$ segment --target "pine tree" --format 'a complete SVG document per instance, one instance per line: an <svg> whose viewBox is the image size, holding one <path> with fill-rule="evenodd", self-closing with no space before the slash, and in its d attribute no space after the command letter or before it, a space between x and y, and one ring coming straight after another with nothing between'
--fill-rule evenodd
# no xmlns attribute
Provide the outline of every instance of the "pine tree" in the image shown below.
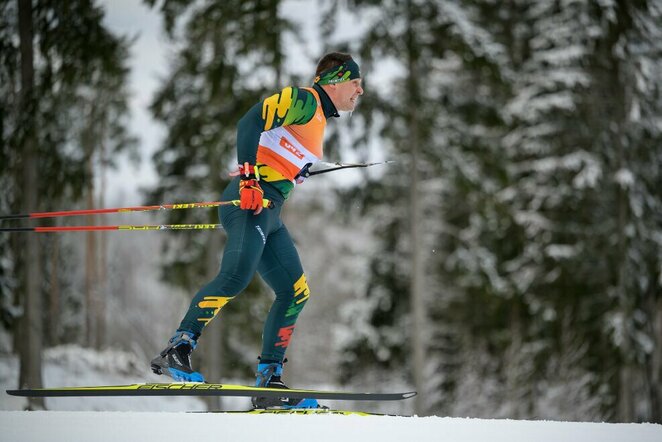
<svg viewBox="0 0 662 442"><path fill-rule="evenodd" d="M473 116L479 106L453 92L463 80L468 86L476 78L467 73L462 79L462 56L467 55L471 69L498 70L499 49L470 19L471 11L460 5L435 2L396 2L385 6L375 7L367 16L378 17L362 39L360 55L365 66L364 77L367 93L361 108L368 124L380 125L379 133L393 158L408 167L391 169L365 186L362 195L366 210L361 215L377 217L373 233L381 240L378 254L373 257L369 286L365 298L356 302L356 308L363 310L358 316L367 321L346 345L347 365L377 361L386 370L408 365L422 396L416 412L424 413L436 406L435 395L426 397L426 392L433 392L440 379L434 375L441 361L434 355L439 327L419 312L430 312L453 297L452 291L441 288L443 281L436 277L435 267L441 250L437 241L441 205L440 190L452 192L442 186L452 181L444 179L457 151L453 150L458 137L468 138L456 126L463 123L454 112ZM389 86L370 89L371 78L382 70L387 63L397 63L399 75L381 82ZM355 2L362 14L374 6L372 2ZM488 118L493 114L487 109L482 112ZM357 313L352 309L353 321ZM366 134L373 133L368 126Z"/></svg>
<svg viewBox="0 0 662 442"><path fill-rule="evenodd" d="M1 31L3 35L2 86L2 153L3 167L0 173L10 192L6 196L6 212L43 211L61 209L63 201L72 206L79 200L88 177L85 172L85 153L79 142L77 128L84 126L89 116L80 105L84 98L93 99L95 93L106 93L109 100L96 102L96 111L102 115L106 133L96 133L98 142L106 142L117 152L130 144L125 129L126 94L123 83L127 73L125 63L127 42L112 35L103 27L103 11L91 2L45 2L4 3ZM38 307L48 304L44 294L49 287L45 282L54 277L68 278L51 265L43 266L46 247L41 247L27 259L22 254L17 235L9 239L10 247L2 250L2 258L12 257L14 265L10 272L4 273L2 287L12 287L16 297L11 303L21 303L28 284L17 282L40 266L54 273L28 277L30 284L36 284L29 304ZM19 80L20 65L33 58L32 99L19 105L23 84ZM30 339L43 339L38 327L32 326L22 333L14 329L16 348L20 349ZM20 178L20 171L27 166L36 177L24 185ZM33 36L25 35L23 50L19 56L18 35L30 26ZM37 308L34 324L45 322L44 314L49 309ZM76 341L83 330L78 329L68 337ZM30 345L37 354L41 351L40 345ZM4 309L4 313L17 311L11 307ZM41 246L49 246L46 242L41 238ZM39 363L31 370L40 371ZM21 201L28 202L28 206L21 207ZM34 387L37 381L27 381ZM21 4L21 21L18 15ZM25 147L32 143L32 150Z"/></svg>
<svg viewBox="0 0 662 442"><path fill-rule="evenodd" d="M662 110L660 94L662 84L660 56L662 48L658 23L662 15L662 2L656 1L635 3L619 1L609 6L594 5L603 31L596 40L595 50L589 65L594 86L590 105L585 111L594 136L595 149L600 151L603 167L599 205L594 214L594 223L602 229L591 247L594 253L603 255L607 276L601 284L602 297L608 302L604 314L608 326L602 330L609 342L604 375L610 377L614 395L617 399L616 409L610 412L611 417L623 421L662 421L660 374L659 356L662 348L659 333L655 329L660 301L660 251L658 237L662 223L659 217L662 201L659 190L660 176L659 168L661 151L653 147L660 144L661 130L658 123Z"/></svg>
<svg viewBox="0 0 662 442"><path fill-rule="evenodd" d="M15 206L14 195L16 191L17 179L15 172L17 165L19 149L9 149L9 142L11 135L15 130L16 119L10 117L12 109L18 108L20 84L20 61L18 47L11 39L17 35L17 2L3 2L0 7L0 163L3 167L0 176L0 184L5 191L0 194L0 209L4 213L9 213ZM0 321L4 327L11 328L20 315L20 309L16 304L12 293L18 282L16 274L14 250L12 246L12 237L3 234L0 238L0 248L2 252L0 262Z"/></svg>
<svg viewBox="0 0 662 442"><path fill-rule="evenodd" d="M628 123L628 108L638 113L639 103L646 103L647 117L639 120L649 128L659 109L658 98L632 92L632 78L657 50L646 17L657 16L657 8L646 4L636 8L625 3L608 6L587 1L566 3L550 2L513 3L494 20L494 13L484 17L485 26L507 49L510 59L504 72L511 94L497 115L509 128L500 144L501 158L480 155L477 181L464 200L476 202L468 207L468 226L450 224L459 227L450 260L463 293L480 297L459 302L455 308L470 313L470 305L488 305L487 313L463 317L484 329L475 337L490 344L493 355L507 362L499 370L506 393L519 408L510 409L510 416L533 415L545 400L536 394L555 358L561 365L555 373L569 372L571 362L574 376L590 380L581 385L583 397L590 398L597 391L608 391L612 395L595 403L588 398L583 412L594 418L601 412L613 418L616 403L620 404L620 420L642 419L632 414L633 399L639 390L640 400L649 401L655 394L647 382L635 386L633 373L642 373L645 354L652 354L651 317L642 316L642 281L654 281L656 254L639 239L656 231L655 223L640 222L630 207L638 207L635 202L646 201L644 212L658 206L660 200L647 189L658 176L648 166L659 160L649 151L628 155L625 145L639 146L646 137L656 138L660 133L641 131ZM642 178L637 197L622 192L635 168ZM649 77L637 84L650 92L657 89L659 80ZM581 360L563 356L580 350L582 341L591 343ZM613 358L612 338L618 338L621 358ZM637 46L639 58L620 56L625 50ZM610 318L616 332L610 337L604 319ZM631 242L628 225L641 225ZM572 340L563 338L569 326L576 332ZM629 265L634 256L645 265ZM618 389L611 380L620 379ZM512 358L527 355L520 362ZM652 297L644 305L653 305Z"/></svg>

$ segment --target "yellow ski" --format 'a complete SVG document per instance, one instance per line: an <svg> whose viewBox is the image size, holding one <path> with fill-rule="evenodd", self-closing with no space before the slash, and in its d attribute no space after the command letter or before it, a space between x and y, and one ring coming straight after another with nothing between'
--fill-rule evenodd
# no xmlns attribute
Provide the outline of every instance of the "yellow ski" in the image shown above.
<svg viewBox="0 0 662 442"><path fill-rule="evenodd" d="M13 390L7 390L8 394L15 396L32 397L86 397L109 396L216 396L263 397L278 398L282 397L339 400L372 401L386 401L407 399L415 396L417 392L391 393L376 393L344 392L298 389L279 389L227 384L201 383L145 383L138 384L107 386L81 386L29 389Z"/></svg>

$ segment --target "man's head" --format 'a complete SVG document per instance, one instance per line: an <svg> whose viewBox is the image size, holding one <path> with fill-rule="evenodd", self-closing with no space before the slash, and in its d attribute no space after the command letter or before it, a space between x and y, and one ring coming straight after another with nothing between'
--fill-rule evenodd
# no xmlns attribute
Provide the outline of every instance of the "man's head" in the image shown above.
<svg viewBox="0 0 662 442"><path fill-rule="evenodd" d="M352 58L349 54L338 52L332 52L322 57L317 66L316 72L315 83L319 84L329 96L336 107L338 111L353 111L357 103L358 96L363 94L363 90L361 86L361 77L358 64Z"/></svg>

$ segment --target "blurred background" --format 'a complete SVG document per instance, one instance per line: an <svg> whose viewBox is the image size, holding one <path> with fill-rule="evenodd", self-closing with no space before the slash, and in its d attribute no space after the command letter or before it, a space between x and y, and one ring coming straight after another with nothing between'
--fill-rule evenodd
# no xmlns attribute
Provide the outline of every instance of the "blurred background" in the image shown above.
<svg viewBox="0 0 662 442"><path fill-rule="evenodd" d="M317 61L326 51L349 51L361 65L365 94L355 112L329 122L325 146L326 161L396 161L392 164L313 177L297 188L285 207L283 217L298 246L312 292L289 349L285 380L290 386L370 391L417 389L419 397L395 405L357 404L356 408L427 415L626 422L662 422L662 0L221 0L96 0L92 1L0 0L0 214L218 200L235 162L236 121L256 102L289 85L310 86ZM196 290L217 274L225 237L222 231L138 232L0 233L0 385L5 388L166 381L149 373L149 362L172 335ZM226 307L204 333L193 363L210 381L252 383L263 320L274 296L257 276L247 290ZM217 223L214 208L3 223L1 227L91 224ZM175 402L168 400L84 402L17 400L2 393L0 408L103 409L200 409L238 406L229 400Z"/></svg>

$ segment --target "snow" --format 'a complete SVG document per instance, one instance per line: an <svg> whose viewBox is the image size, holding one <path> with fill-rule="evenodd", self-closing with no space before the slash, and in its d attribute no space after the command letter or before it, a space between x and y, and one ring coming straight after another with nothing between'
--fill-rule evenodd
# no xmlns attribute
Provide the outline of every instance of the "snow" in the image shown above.
<svg viewBox="0 0 662 442"><path fill-rule="evenodd" d="M625 168L621 168L614 174L614 178L617 183L624 189L632 188L635 183L635 178L633 173L629 170Z"/></svg>
<svg viewBox="0 0 662 442"><path fill-rule="evenodd" d="M306 441L378 441L383 442L409 440L415 441L518 442L596 441L607 442L659 442L662 438L662 426L651 424L601 424L535 421L492 420L432 417L352 416L322 415L235 415L211 413L99 412L59 412L38 411L34 412L0 412L0 424L3 440L28 442L37 441L145 441L157 439L161 441L210 440L245 441L269 440Z"/></svg>
<svg viewBox="0 0 662 442"><path fill-rule="evenodd" d="M483 29L472 22L471 17L467 14L468 9L463 8L458 5L451 2L440 2L438 6L441 12L440 16L446 20L450 26L450 32L462 39L470 46L476 56L483 56L500 65L506 49L501 45L493 40L489 34Z"/></svg>
<svg viewBox="0 0 662 442"><path fill-rule="evenodd" d="M577 247L569 245L561 244L550 244L545 248L545 252L547 256L557 260L568 259L573 257L577 255L579 251Z"/></svg>

